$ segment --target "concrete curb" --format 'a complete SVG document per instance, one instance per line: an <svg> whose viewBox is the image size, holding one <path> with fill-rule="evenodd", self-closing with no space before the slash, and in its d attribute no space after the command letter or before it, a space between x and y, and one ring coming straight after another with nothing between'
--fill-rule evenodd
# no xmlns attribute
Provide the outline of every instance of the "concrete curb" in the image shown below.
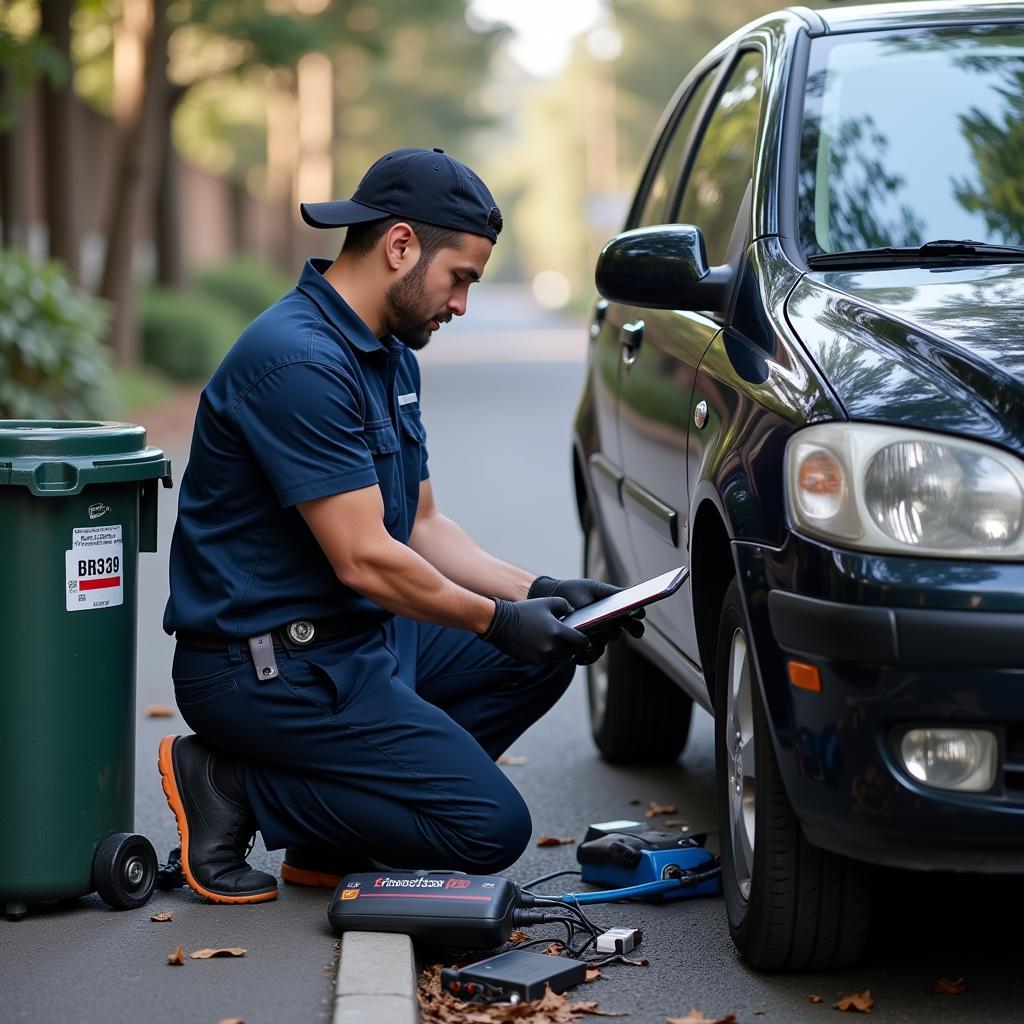
<svg viewBox="0 0 1024 1024"><path fill-rule="evenodd" d="M419 1018L415 964L412 943L408 935L352 931L343 934L336 986L332 1024L365 1024L368 1020L378 1024L417 1024Z"/></svg>

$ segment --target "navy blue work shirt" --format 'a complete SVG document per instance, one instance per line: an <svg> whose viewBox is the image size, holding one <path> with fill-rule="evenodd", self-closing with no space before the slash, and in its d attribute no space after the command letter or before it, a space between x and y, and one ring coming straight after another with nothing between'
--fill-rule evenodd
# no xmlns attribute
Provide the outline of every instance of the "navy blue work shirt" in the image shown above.
<svg viewBox="0 0 1024 1024"><path fill-rule="evenodd" d="M420 413L420 371L414 354L396 338L377 339L322 275L330 260L309 259L295 287L247 327L201 393L189 460L181 484L178 515L170 553L170 596L164 616L164 631L191 630L245 639L298 619L351 616L354 630L389 618L391 613L341 583L295 506L301 502L379 484L382 493L387 532L406 544L416 516L420 482L428 477L425 435Z"/></svg>

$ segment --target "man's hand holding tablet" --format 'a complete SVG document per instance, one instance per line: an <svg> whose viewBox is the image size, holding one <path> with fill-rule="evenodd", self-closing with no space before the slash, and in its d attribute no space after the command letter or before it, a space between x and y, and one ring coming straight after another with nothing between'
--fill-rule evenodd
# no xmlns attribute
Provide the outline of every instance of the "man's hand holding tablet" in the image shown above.
<svg viewBox="0 0 1024 1024"><path fill-rule="evenodd" d="M534 581L528 594L528 598L547 597L563 598L576 610L591 606L620 592L620 588L602 581L591 579L558 579L541 575ZM614 619L607 619L594 629L587 631L586 635L590 642L590 646L572 659L579 664L590 664L600 658L608 643L618 639L624 629L637 639L643 635L644 625L638 620L644 616L641 610L633 616L620 616Z"/></svg>
<svg viewBox="0 0 1024 1024"><path fill-rule="evenodd" d="M592 603L577 608L561 621L585 633L598 632L613 620L637 617L636 613L647 605L671 596L679 589L690 573L686 567L680 567L628 588L620 589Z"/></svg>

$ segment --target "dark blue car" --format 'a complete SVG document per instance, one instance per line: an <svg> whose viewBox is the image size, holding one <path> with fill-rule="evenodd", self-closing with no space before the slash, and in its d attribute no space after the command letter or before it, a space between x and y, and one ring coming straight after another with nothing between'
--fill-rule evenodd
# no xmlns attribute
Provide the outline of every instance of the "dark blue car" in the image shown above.
<svg viewBox="0 0 1024 1024"><path fill-rule="evenodd" d="M852 963L862 950L869 918L870 866L1024 873L1024 4L910 4L817 11L791 9L750 24L717 47L686 78L663 117L624 230L599 257L588 374L575 425L574 470L589 572L625 584L688 564L691 579L676 596L649 609L646 638L612 650L590 673L591 726L603 756L622 763L674 759L685 745L693 700L714 713L724 896L733 939L748 963L763 969L826 968Z"/></svg>

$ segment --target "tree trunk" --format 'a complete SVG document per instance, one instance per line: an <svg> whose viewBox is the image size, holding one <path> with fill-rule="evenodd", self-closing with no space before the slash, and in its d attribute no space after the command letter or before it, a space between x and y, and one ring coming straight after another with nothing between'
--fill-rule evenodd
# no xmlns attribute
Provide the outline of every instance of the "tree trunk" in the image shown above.
<svg viewBox="0 0 1024 1024"><path fill-rule="evenodd" d="M110 341L117 365L128 366L137 363L138 345L132 260L140 214L151 209L149 200L153 193L155 165L153 132L165 101L162 88L167 47L167 32L163 0L125 0L125 40L134 50L131 74L126 80L125 103L118 112L121 125L121 139L107 235L107 249L100 293L113 304Z"/></svg>
<svg viewBox="0 0 1024 1024"><path fill-rule="evenodd" d="M164 88L165 102L159 127L158 153L159 169L155 202L155 222L157 265L157 281L162 287L184 288L186 279L182 244L180 192L178 164L172 138L172 121L174 112L187 91L187 87L172 84L166 81L166 65L164 65Z"/></svg>
<svg viewBox="0 0 1024 1024"><path fill-rule="evenodd" d="M80 261L76 177L78 158L76 143L76 109L72 81L71 38L70 21L74 0L46 0L41 5L41 32L61 55L65 64L66 74L63 82L57 83L44 78L42 86L43 106L43 174L50 257L64 262L71 279L76 282L80 279Z"/></svg>
<svg viewBox="0 0 1024 1024"><path fill-rule="evenodd" d="M248 192L245 185L234 178L228 178L227 183L229 190L229 206L231 225L231 234L233 255L237 257L244 256L250 247L248 216Z"/></svg>
<svg viewBox="0 0 1024 1024"><path fill-rule="evenodd" d="M5 131L0 131L0 227L2 231L0 242L4 248L23 247L27 244L25 222L24 167L22 160L23 136L22 120L24 99L16 89L13 69L0 67L0 109L12 112L12 125Z"/></svg>
<svg viewBox="0 0 1024 1024"><path fill-rule="evenodd" d="M274 212L276 242L274 246L273 258L278 267L289 276L293 274L295 259L295 216L293 209L296 170L298 159L298 102L294 74L280 69L272 75L267 107L267 200Z"/></svg>

